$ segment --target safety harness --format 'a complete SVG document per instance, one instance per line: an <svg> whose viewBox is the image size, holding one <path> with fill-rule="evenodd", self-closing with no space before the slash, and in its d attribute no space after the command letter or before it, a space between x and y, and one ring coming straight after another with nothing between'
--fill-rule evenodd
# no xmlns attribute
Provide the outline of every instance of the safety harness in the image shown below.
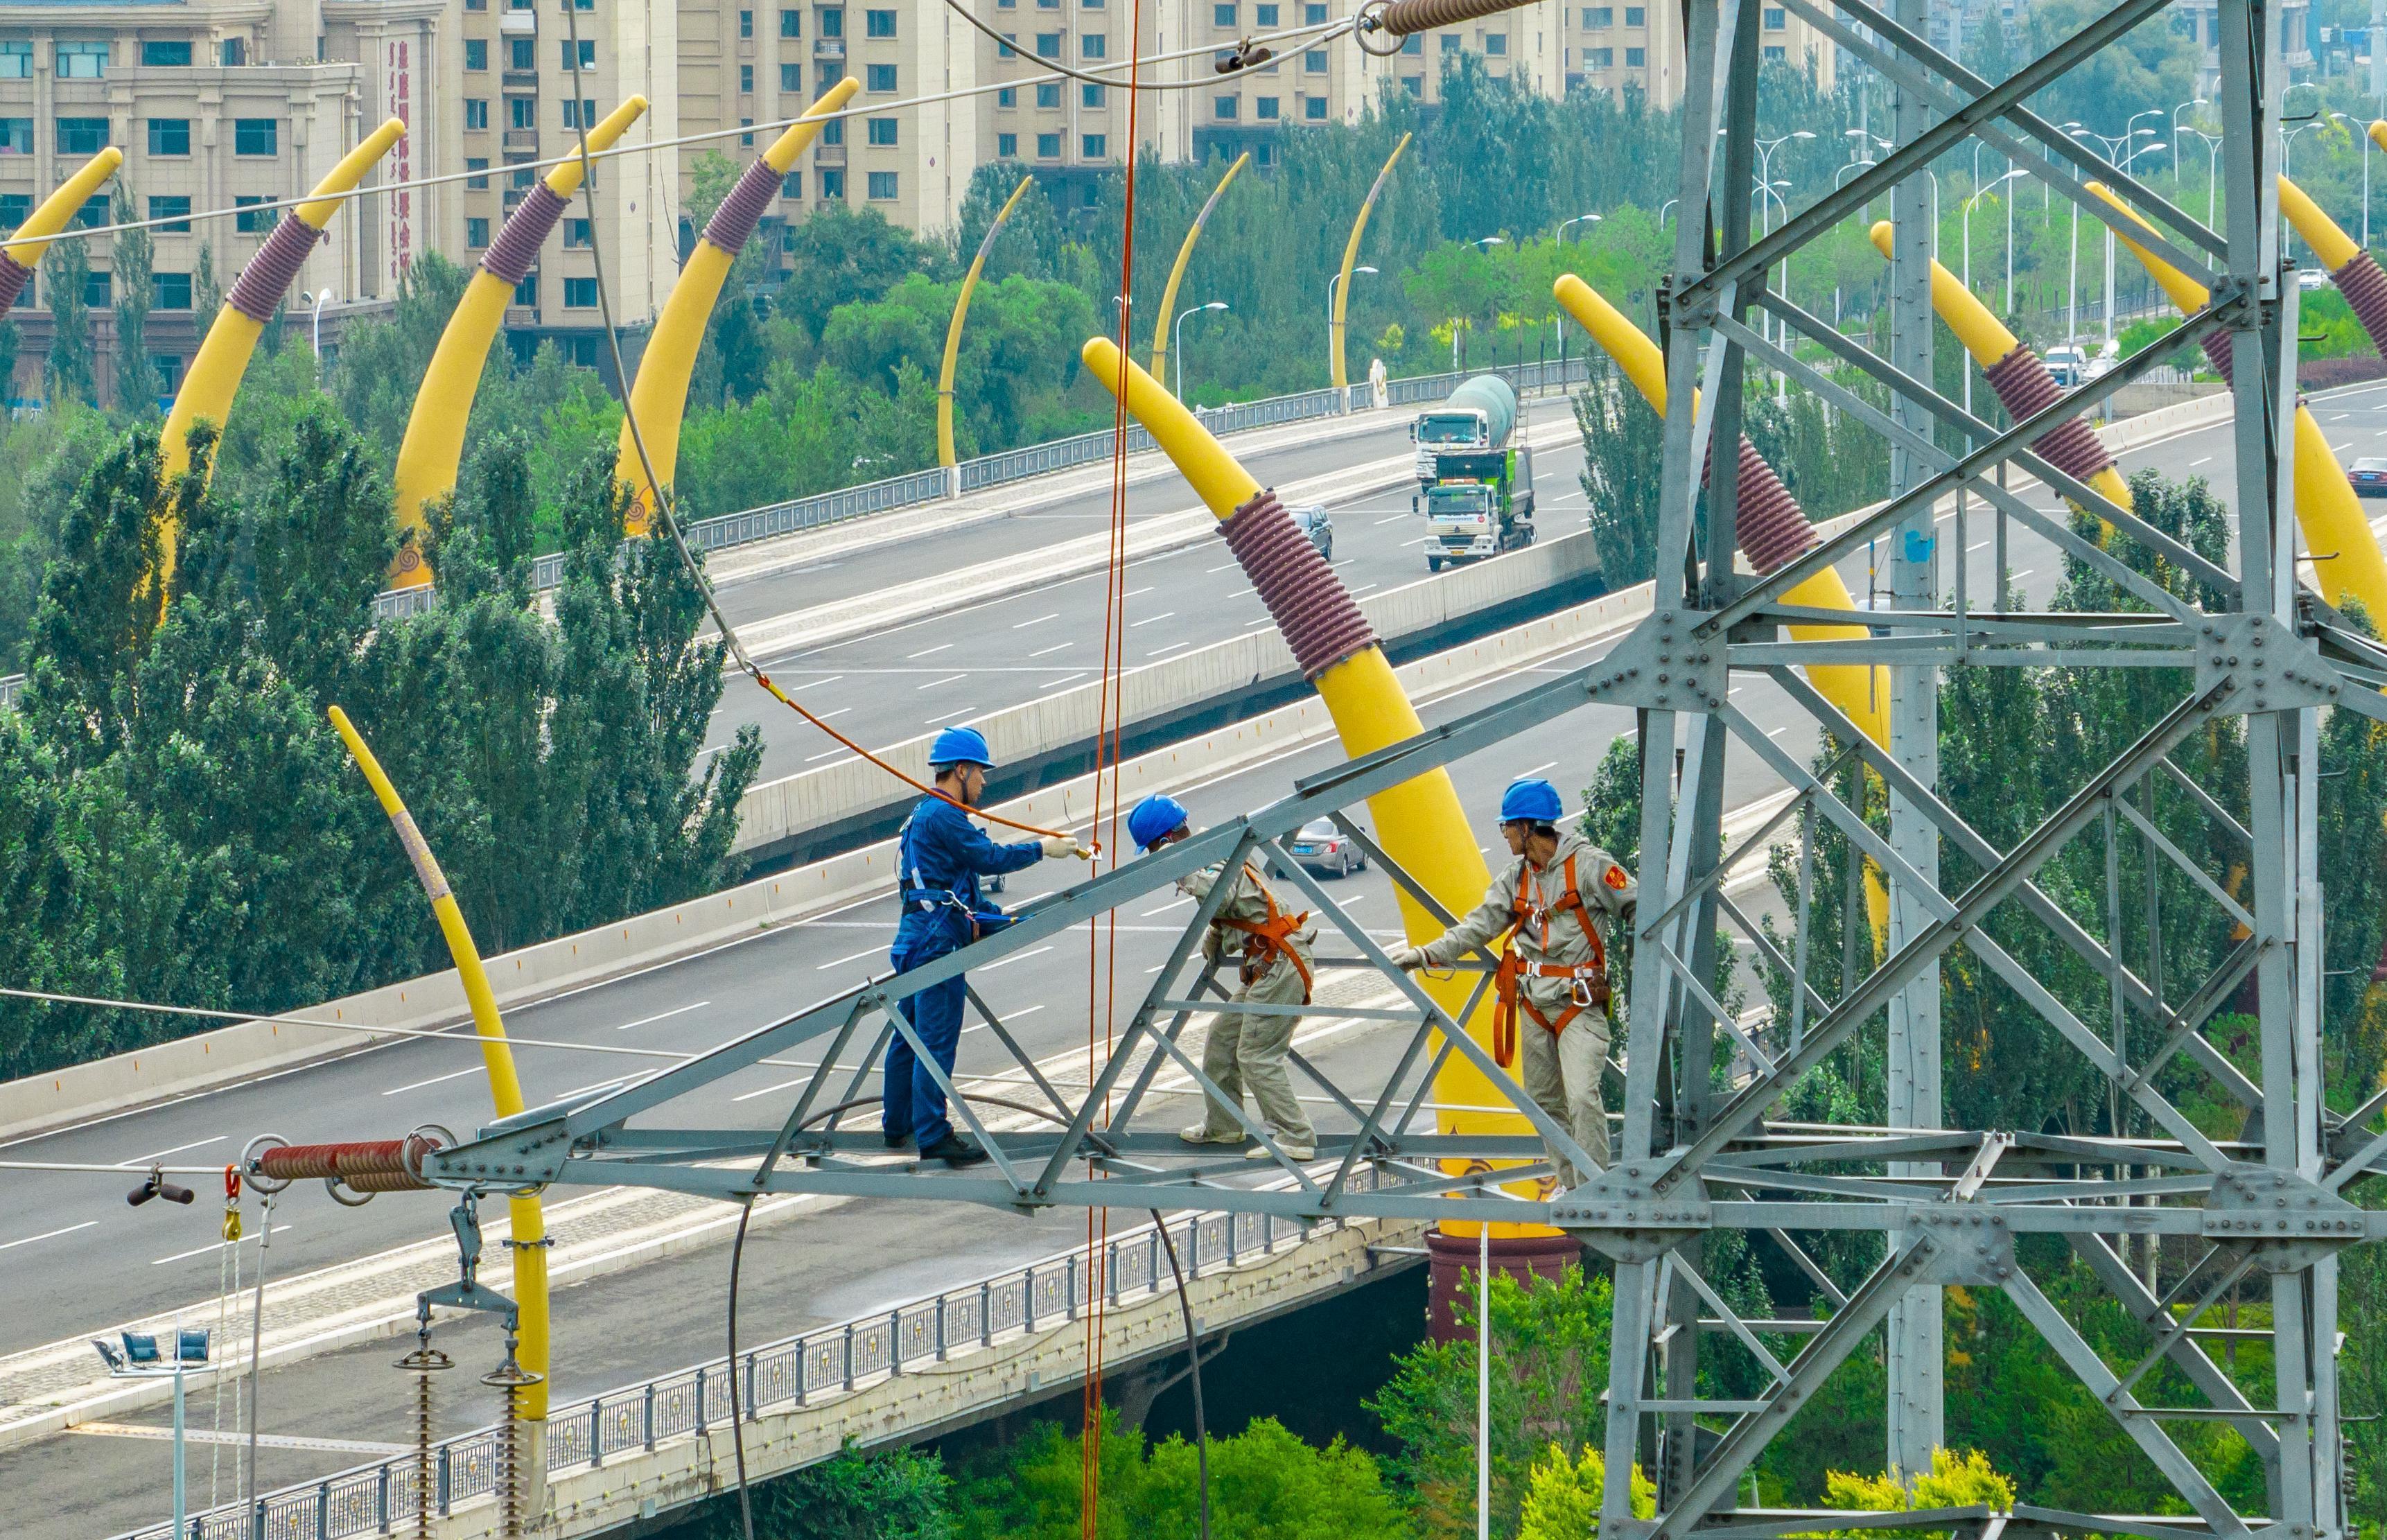
<svg viewBox="0 0 2387 1540"><path fill-rule="evenodd" d="M1519 1009L1555 1038L1584 1010L1608 1007L1611 993L1603 944L1578 890L1574 852L1570 852L1563 864L1564 891L1554 903L1538 904L1540 884L1529 861L1512 903L1511 922L1500 940L1529 933L1529 926L1541 950L1547 952L1550 916L1571 911L1583 931L1593 955L1588 963L1574 965L1525 961L1513 946L1503 952L1496 978L1497 1003L1494 1029L1495 1060L1505 1068L1515 1062L1518 1044L1517 1016ZM1528 977L1571 980L1570 1003L1555 1020L1547 1017L1523 992L1522 981Z"/></svg>
<svg viewBox="0 0 2387 1540"><path fill-rule="evenodd" d="M1239 977L1247 988L1270 972L1279 957L1290 960L1303 981L1303 1004L1310 1004L1314 979L1309 966L1289 939L1307 922L1308 912L1288 913L1282 909L1270 890L1249 863L1242 870L1267 907L1266 919L1255 922L1220 915L1213 923L1244 934L1246 939Z"/></svg>
<svg viewBox="0 0 2387 1540"><path fill-rule="evenodd" d="M969 940L974 941L1014 922L1014 918L991 904L981 908L982 899L975 905L955 887L939 888L928 886L926 877L913 855L914 823L917 815L916 807L899 830L899 898L906 912L929 913L941 907L952 909L969 922Z"/></svg>

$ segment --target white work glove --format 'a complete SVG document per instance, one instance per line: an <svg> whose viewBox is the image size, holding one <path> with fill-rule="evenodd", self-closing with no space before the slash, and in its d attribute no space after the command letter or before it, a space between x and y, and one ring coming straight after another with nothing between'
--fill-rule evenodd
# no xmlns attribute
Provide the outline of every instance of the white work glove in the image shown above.
<svg viewBox="0 0 2387 1540"><path fill-rule="evenodd" d="M1385 949L1388 959L1395 966L1406 970L1418 968L1426 965L1426 958L1422 949L1404 941L1391 944Z"/></svg>
<svg viewBox="0 0 2387 1540"><path fill-rule="evenodd" d="M1046 858L1074 857L1082 860L1091 859L1092 852L1074 837L1062 835L1043 838L1041 841L1042 855Z"/></svg>

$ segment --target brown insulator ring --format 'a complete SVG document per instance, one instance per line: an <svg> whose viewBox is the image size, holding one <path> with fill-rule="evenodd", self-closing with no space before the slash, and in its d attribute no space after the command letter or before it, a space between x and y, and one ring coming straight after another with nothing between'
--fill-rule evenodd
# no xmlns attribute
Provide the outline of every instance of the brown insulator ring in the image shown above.
<svg viewBox="0 0 2387 1540"><path fill-rule="evenodd" d="M2376 260L2366 251L2358 253L2331 275L2341 293L2344 296L2372 342L2383 354L2387 352L2387 271L2383 271Z"/></svg>
<svg viewBox="0 0 2387 1540"><path fill-rule="evenodd" d="M410 1168L419 1166L423 1155L437 1147L437 1142L417 1133L405 1139L281 1146L267 1149L256 1157L256 1169L268 1180L283 1181L325 1178L336 1179L359 1193L428 1187Z"/></svg>
<svg viewBox="0 0 2387 1540"><path fill-rule="evenodd" d="M1736 530L1740 549L1749 556L1753 569L1762 575L1779 568L1819 542L1813 527L1772 467L1745 435L1739 440L1736 485ZM1702 488L1711 485L1712 441L1700 476Z"/></svg>
<svg viewBox="0 0 2387 1540"><path fill-rule="evenodd" d="M479 264L485 271L511 284L519 285L532 270L542 244L554 228L568 205L543 183L535 186L502 226L495 242L486 249Z"/></svg>
<svg viewBox="0 0 2387 1540"><path fill-rule="evenodd" d="M368 1194L391 1192L429 1190L431 1185L404 1171L389 1172L373 1171L345 1174L339 1179L342 1185L358 1193Z"/></svg>
<svg viewBox="0 0 2387 1540"><path fill-rule="evenodd" d="M1522 7L1528 0L1395 0L1379 13L1382 31L1400 36L1462 23Z"/></svg>
<svg viewBox="0 0 2387 1540"><path fill-rule="evenodd" d="M21 264L4 251L0 251L0 315L4 315L15 306L25 286L33 275L32 270Z"/></svg>
<svg viewBox="0 0 2387 1540"><path fill-rule="evenodd" d="M234 310L261 324L267 322L286 296L293 281L323 233L294 215L281 219L265 243L245 267L226 301Z"/></svg>
<svg viewBox="0 0 2387 1540"><path fill-rule="evenodd" d="M1307 681L1313 681L1337 663L1379 644L1368 620L1323 557L1270 491L1262 490L1219 526L1230 549L1287 641Z"/></svg>
<svg viewBox="0 0 2387 1540"><path fill-rule="evenodd" d="M707 223L702 238L731 256L737 256L752 234L772 199L778 196L785 179L764 160L757 160L748 167Z"/></svg>
<svg viewBox="0 0 2387 1540"><path fill-rule="evenodd" d="M2033 417L2058 400L2063 393L2043 362L2027 345L2019 344L2003 358L1984 369L1984 375L2011 418L2018 422ZM2095 433L2081 418L2074 417L2045 432L2030 447L2050 463L2084 484L2099 473L2115 468L2115 462Z"/></svg>

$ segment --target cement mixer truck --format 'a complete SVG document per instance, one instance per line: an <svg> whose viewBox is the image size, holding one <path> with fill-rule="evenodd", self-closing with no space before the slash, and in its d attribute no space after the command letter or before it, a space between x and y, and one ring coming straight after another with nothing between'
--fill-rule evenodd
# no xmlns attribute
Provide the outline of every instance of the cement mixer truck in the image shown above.
<svg viewBox="0 0 2387 1540"><path fill-rule="evenodd" d="M1422 512L1430 525L1425 546L1428 571L1485 559L1533 544L1535 537L1531 451L1514 442L1519 413L1516 395L1506 380L1487 373L1464 381L1445 402L1421 413L1412 426L1420 486L1412 510Z"/></svg>

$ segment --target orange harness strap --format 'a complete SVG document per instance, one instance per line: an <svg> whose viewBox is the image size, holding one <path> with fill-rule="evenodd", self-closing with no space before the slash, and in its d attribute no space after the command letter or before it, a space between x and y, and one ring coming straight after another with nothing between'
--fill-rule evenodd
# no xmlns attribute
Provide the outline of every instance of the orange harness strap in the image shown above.
<svg viewBox="0 0 2387 1540"><path fill-rule="evenodd" d="M1497 1001L1494 1023L1495 1061L1506 1068L1515 1062L1517 1052L1517 1016L1520 1010L1555 1038L1585 1008L1608 1006L1610 991L1603 946L1577 888L1574 853L1570 852L1563 865L1564 891L1555 903L1538 907L1529 900L1522 882L1512 903L1512 922L1503 939L1519 935L1536 923L1546 951L1550 914L1572 911L1592 952L1592 961L1584 965L1525 962L1513 947L1504 951L1495 978ZM1547 1017L1522 992L1522 980L1527 978L1564 978L1574 982L1573 999L1554 1021Z"/></svg>
<svg viewBox="0 0 2387 1540"><path fill-rule="evenodd" d="M1242 868L1267 906L1266 919L1257 922L1220 916L1215 924L1243 933L1246 938L1242 972L1244 983L1252 984L1272 968L1279 956L1291 961L1303 980L1303 1004L1310 1004L1314 981L1310 968L1289 940L1309 918L1307 911L1292 915L1282 910L1259 874L1247 864Z"/></svg>

